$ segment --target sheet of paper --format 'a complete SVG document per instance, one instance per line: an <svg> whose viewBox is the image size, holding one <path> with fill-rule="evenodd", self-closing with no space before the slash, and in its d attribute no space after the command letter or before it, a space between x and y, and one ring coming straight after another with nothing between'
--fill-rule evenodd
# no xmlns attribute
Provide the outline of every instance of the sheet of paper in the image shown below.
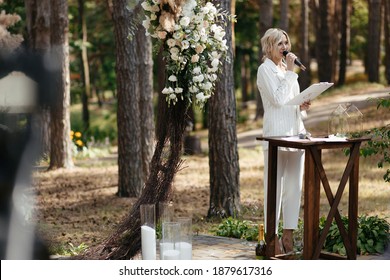
<svg viewBox="0 0 390 280"><path fill-rule="evenodd" d="M323 92L332 86L333 86L334 83L322 82L320 83L312 84L311 86L306 89L286 103L288 105L300 105L306 101L313 100Z"/></svg>

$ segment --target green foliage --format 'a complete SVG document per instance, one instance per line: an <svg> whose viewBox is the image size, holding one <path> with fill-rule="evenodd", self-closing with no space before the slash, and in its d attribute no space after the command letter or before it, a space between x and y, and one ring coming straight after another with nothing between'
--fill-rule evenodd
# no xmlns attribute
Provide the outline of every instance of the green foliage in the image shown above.
<svg viewBox="0 0 390 280"><path fill-rule="evenodd" d="M361 255L368 254L383 254L390 241L390 224L384 219L377 216L363 216L358 217L358 239L357 243L358 251L357 253ZM258 226L250 221L237 219L230 217L223 220L213 232L218 236L244 239L250 241L256 241L258 234ZM333 221L331 225L324 244L324 250L330 252L342 255L346 255L345 248L339 230L335 221ZM302 250L303 231L303 222L301 219L298 224L298 229L294 231L294 245L296 250L298 251ZM320 218L320 233L323 231L326 219L324 216ZM341 218L345 228L348 228L348 217L342 216ZM281 235L283 230L282 224L279 224L279 235Z"/></svg>
<svg viewBox="0 0 390 280"><path fill-rule="evenodd" d="M79 244L81 245L75 246L74 244L70 243L68 243L66 247L66 248L61 247L63 248L58 249L58 253L57 251L56 253L63 256L76 256L85 252L88 248L88 246L84 243Z"/></svg>
<svg viewBox="0 0 390 280"><path fill-rule="evenodd" d="M361 147L360 154L365 157L376 155L379 157L378 163L377 164L378 168L383 168L390 165L390 123L383 127L375 128L371 130L366 132L368 134L373 138ZM377 109L390 109L390 99L380 98L377 101ZM383 176L384 182L390 182L390 168L388 167Z"/></svg>
<svg viewBox="0 0 390 280"><path fill-rule="evenodd" d="M232 217L227 217L229 218L224 219L215 231L215 235L219 236L237 238L241 239L245 239L249 241L253 240L257 240L258 232L258 228L254 225L249 222L249 221L236 219Z"/></svg>
<svg viewBox="0 0 390 280"><path fill-rule="evenodd" d="M368 254L377 254L375 253L383 254L390 241L390 232L389 234L390 224L384 219L380 218L377 216L360 216L358 219L358 239L357 243L358 251L357 253L361 255ZM339 230L335 221L333 221L330 228L325 241L324 248L326 251L342 255L346 254L345 248ZM326 221L325 217L321 217L320 222L320 233L323 229ZM346 228L348 227L348 217L342 216L341 218L343 223Z"/></svg>

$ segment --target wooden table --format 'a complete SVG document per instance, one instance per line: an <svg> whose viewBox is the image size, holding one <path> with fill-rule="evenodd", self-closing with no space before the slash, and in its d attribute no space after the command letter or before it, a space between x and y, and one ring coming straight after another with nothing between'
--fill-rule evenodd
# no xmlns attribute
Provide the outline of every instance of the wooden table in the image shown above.
<svg viewBox="0 0 390 280"><path fill-rule="evenodd" d="M357 223L358 213L358 189L359 167L359 152L362 141L369 141L369 138L360 138L347 140L339 139L320 138L300 139L297 137L258 137L257 140L268 141L269 145L268 175L267 214L266 243L267 241L267 257L270 259L275 258L275 239L276 195L277 169L278 147L285 147L296 148L305 150L304 189L304 215L303 258L306 259L344 258L338 255L321 252L324 243L333 219L335 219L341 234L346 251L346 259L356 259L357 255L357 235L358 227ZM333 195L329 182L322 163L322 150L329 149L339 149L349 148L350 151L347 163L335 195ZM330 208L322 234L319 236L320 184L321 180ZM349 188L348 211L349 222L347 231L342 222L338 207L340 201L349 178Z"/></svg>

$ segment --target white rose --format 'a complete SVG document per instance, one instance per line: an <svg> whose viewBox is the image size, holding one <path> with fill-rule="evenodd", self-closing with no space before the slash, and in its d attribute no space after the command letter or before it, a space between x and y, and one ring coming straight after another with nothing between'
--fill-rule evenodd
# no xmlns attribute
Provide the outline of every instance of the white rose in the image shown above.
<svg viewBox="0 0 390 280"><path fill-rule="evenodd" d="M168 80L172 82L176 82L177 81L177 77L174 75L170 75L172 76L169 76Z"/></svg>
<svg viewBox="0 0 390 280"><path fill-rule="evenodd" d="M163 94L168 94L169 93L169 89L165 87L162 91Z"/></svg>
<svg viewBox="0 0 390 280"><path fill-rule="evenodd" d="M212 51L211 53L211 57L214 58L215 58L219 59L220 55L217 51Z"/></svg>
<svg viewBox="0 0 390 280"><path fill-rule="evenodd" d="M187 40L183 40L181 43L182 50L188 49L190 45L188 41Z"/></svg>
<svg viewBox="0 0 390 280"><path fill-rule="evenodd" d="M198 101L203 102L209 98L211 96L205 96L203 92L198 92L200 93L196 94L196 97Z"/></svg>
<svg viewBox="0 0 390 280"><path fill-rule="evenodd" d="M147 11L151 11L151 7L149 3L145 1L141 4L141 5L144 10Z"/></svg>
<svg viewBox="0 0 390 280"><path fill-rule="evenodd" d="M177 101L177 96L173 93L169 95L169 99L175 101Z"/></svg>
<svg viewBox="0 0 390 280"><path fill-rule="evenodd" d="M208 82L207 82L202 85L202 89L204 89L206 91L210 90L212 87L212 83Z"/></svg>
<svg viewBox="0 0 390 280"><path fill-rule="evenodd" d="M178 61L180 58L178 54L173 53L172 55L171 53L171 59L175 61Z"/></svg>
<svg viewBox="0 0 390 280"><path fill-rule="evenodd" d="M172 87L166 88L168 87L165 87L162 92L164 94L170 94L174 92L173 88Z"/></svg>
<svg viewBox="0 0 390 280"><path fill-rule="evenodd" d="M179 54L180 50L178 48L174 47L173 46L170 50L170 53L173 54Z"/></svg>
<svg viewBox="0 0 390 280"><path fill-rule="evenodd" d="M192 72L194 75L200 74L201 72L201 68L199 67L195 67Z"/></svg>
<svg viewBox="0 0 390 280"><path fill-rule="evenodd" d="M219 59L215 58L214 58L211 63L211 66L212 64L213 68L217 68L218 67L220 62Z"/></svg>
<svg viewBox="0 0 390 280"><path fill-rule="evenodd" d="M185 16L181 18L180 21L180 25L184 27L187 27L188 26L190 22L190 18L187 16Z"/></svg>
<svg viewBox="0 0 390 280"><path fill-rule="evenodd" d="M143 20L142 24L145 29L148 30L150 27L150 19L149 18L145 18L147 19Z"/></svg>
<svg viewBox="0 0 390 280"><path fill-rule="evenodd" d="M182 36L181 32L177 32L173 33L173 38L177 40L179 40L183 37Z"/></svg>
<svg viewBox="0 0 390 280"><path fill-rule="evenodd" d="M210 74L209 76L209 80L212 82L216 81L218 76L215 74Z"/></svg>
<svg viewBox="0 0 390 280"><path fill-rule="evenodd" d="M193 40L194 42L198 42L200 40L200 36L198 32L194 32L193 36Z"/></svg>
<svg viewBox="0 0 390 280"><path fill-rule="evenodd" d="M173 48L176 44L176 40L175 40L171 38L167 40L167 45L171 48Z"/></svg>
<svg viewBox="0 0 390 280"><path fill-rule="evenodd" d="M204 75L202 74L196 76L194 76L193 79L194 82L198 82L199 83L203 81L204 79Z"/></svg>
<svg viewBox="0 0 390 280"><path fill-rule="evenodd" d="M190 93L195 93L199 91L198 87L197 87L194 85L192 85L189 89Z"/></svg>

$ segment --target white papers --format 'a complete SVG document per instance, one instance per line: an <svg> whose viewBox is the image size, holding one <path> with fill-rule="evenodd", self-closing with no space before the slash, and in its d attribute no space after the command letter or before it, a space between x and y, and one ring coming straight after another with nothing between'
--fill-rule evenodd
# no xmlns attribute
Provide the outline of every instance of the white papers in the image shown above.
<svg viewBox="0 0 390 280"><path fill-rule="evenodd" d="M309 87L296 96L286 103L288 105L300 105L306 101L312 100L315 98L330 87L335 83L321 82L321 83L317 83L313 84Z"/></svg>
<svg viewBox="0 0 390 280"><path fill-rule="evenodd" d="M306 139L302 139L298 137L300 136L290 136L286 137L282 137L281 140L287 141L298 142L344 142L348 141L348 139L344 137L310 137Z"/></svg>

